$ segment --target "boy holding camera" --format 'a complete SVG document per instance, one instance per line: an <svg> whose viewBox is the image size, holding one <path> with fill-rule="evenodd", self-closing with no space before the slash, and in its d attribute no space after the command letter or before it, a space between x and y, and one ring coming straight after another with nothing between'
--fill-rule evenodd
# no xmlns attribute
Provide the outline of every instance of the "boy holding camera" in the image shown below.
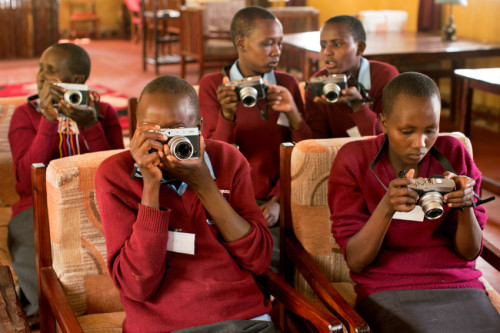
<svg viewBox="0 0 500 333"><path fill-rule="evenodd" d="M38 297L36 279L32 195L30 171L32 163L43 163L47 165L51 160L65 156L112 149L123 148L122 130L115 110L107 103L94 101L84 85L90 73L90 58L84 49L74 44L65 43L52 45L44 51L39 62L39 70L36 76L38 95L29 97L28 102L17 107L11 119L8 135L12 154L16 179L16 189L21 199L12 208L12 218L9 223L8 245L12 258L12 264L19 281L21 302L28 316L35 314L38 309ZM76 86L68 85L63 84L76 84Z"/></svg>
<svg viewBox="0 0 500 333"><path fill-rule="evenodd" d="M314 74L311 82L333 74L338 76L334 80L340 88L339 93L339 98L329 98L328 94L312 92L310 88L306 90L305 101L307 112L306 120L315 138L323 138L373 135L380 133L381 129L376 117L382 110L382 97L383 89L390 80L398 74L397 68L389 64L365 59L362 55L366 47L366 34L361 22L353 16L342 15L333 17L326 21L320 30L321 57L325 64L325 68Z"/></svg>
<svg viewBox="0 0 500 333"><path fill-rule="evenodd" d="M222 141L236 145L250 163L255 196L270 228L277 223L279 216L279 145L283 142L292 141L305 125L303 119L304 111L298 83L295 78L286 73L275 71L280 57L283 32L281 24L272 13L261 7L246 7L236 13L231 24L231 36L238 53L238 60L230 66L224 68L222 73L216 73L205 75L200 82L199 94L201 114L204 120L203 133L205 137ZM240 100L246 95L240 96L246 83L250 83L256 90L260 91L260 77L265 81L265 98L258 98L256 105L247 107ZM279 228L277 227L272 230L276 247L278 243ZM277 267L278 254L275 250L273 257L273 267Z"/></svg>
<svg viewBox="0 0 500 333"><path fill-rule="evenodd" d="M251 186L250 167L244 157L232 146L216 140L205 140L199 134L193 135L201 125L197 95L192 86L182 79L172 76L163 76L152 81L143 90L137 108L137 128L131 141L130 151L117 154L104 161L97 171L96 180L97 198L100 209L108 256L108 269L119 291L127 315L122 329L129 332L168 332L182 329L182 332L239 332L248 327L253 327L252 332L275 332L268 314L270 304L257 286L252 274L262 274L268 267L271 255L272 239L263 216L256 204ZM174 157L172 140L180 137L184 144L191 147L193 154Z"/></svg>

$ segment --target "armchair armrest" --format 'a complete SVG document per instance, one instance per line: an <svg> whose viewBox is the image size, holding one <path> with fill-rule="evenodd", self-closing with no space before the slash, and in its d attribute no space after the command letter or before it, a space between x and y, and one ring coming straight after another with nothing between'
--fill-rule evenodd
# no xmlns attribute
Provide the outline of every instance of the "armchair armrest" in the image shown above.
<svg viewBox="0 0 500 333"><path fill-rule="evenodd" d="M481 257L498 271L500 271L500 249L499 249L491 242L485 238L483 238L483 250L481 254Z"/></svg>
<svg viewBox="0 0 500 333"><path fill-rule="evenodd" d="M354 332L358 333L365 332L370 332L368 325L351 306L329 282L327 278L310 257L303 247L296 238L289 237L286 241L285 246L289 258L324 304L328 310L335 314L344 324L348 329L349 332Z"/></svg>
<svg viewBox="0 0 500 333"><path fill-rule="evenodd" d="M306 319L314 325L319 332L342 332L342 323L333 315L324 309L315 304L296 291L279 276L268 268L264 274L255 277L261 288L273 295L276 299L288 309L299 316Z"/></svg>
<svg viewBox="0 0 500 333"><path fill-rule="evenodd" d="M55 317L63 333L83 333L83 331L67 300L62 287L53 269L48 267L42 268L41 281L41 292L44 293L49 304L52 313Z"/></svg>

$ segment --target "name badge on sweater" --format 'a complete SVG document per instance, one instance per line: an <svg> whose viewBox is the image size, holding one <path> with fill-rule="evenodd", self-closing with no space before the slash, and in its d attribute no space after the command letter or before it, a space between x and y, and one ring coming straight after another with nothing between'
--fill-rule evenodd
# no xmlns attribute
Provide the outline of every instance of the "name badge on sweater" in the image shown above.
<svg viewBox="0 0 500 333"><path fill-rule="evenodd" d="M175 231L169 231L169 236L167 246L167 251L195 255L195 234L191 233L186 233Z"/></svg>
<svg viewBox="0 0 500 333"><path fill-rule="evenodd" d="M393 219L397 219L410 221L417 222L423 222L424 220L424 216L425 216L421 206L417 205L412 211L408 212L397 212L393 215Z"/></svg>

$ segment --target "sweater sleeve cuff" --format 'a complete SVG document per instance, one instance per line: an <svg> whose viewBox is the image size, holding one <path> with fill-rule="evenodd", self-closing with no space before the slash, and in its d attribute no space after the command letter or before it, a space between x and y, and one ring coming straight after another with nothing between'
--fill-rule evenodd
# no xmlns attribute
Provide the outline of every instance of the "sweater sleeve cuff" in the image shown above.
<svg viewBox="0 0 500 333"><path fill-rule="evenodd" d="M54 121L48 120L44 117L42 115L38 129L38 133L45 136L53 136L57 131L58 125L59 125L58 121Z"/></svg>
<svg viewBox="0 0 500 333"><path fill-rule="evenodd" d="M236 118L235 121L229 121L223 117L221 110L219 113L217 124L217 135L215 139L221 140L229 143L233 143L235 138L234 139L234 135L236 127Z"/></svg>
<svg viewBox="0 0 500 333"><path fill-rule="evenodd" d="M138 214L135 226L144 230L157 234L163 234L168 233L169 218L171 211L170 209L166 211L158 210L139 204L138 207Z"/></svg>

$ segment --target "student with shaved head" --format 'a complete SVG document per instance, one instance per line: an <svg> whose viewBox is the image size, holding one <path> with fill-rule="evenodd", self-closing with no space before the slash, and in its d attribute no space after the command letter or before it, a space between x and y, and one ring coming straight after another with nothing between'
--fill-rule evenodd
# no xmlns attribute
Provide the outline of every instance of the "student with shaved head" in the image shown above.
<svg viewBox="0 0 500 333"><path fill-rule="evenodd" d="M130 150L113 156L103 162L96 174L97 198L100 210L107 249L107 263L110 274L119 291L126 315L123 325L124 332L246 332L275 332L269 316L270 302L263 296L252 274L262 274L267 268L271 259L272 239L264 218L254 199L248 162L236 148L223 142L207 139L198 134L201 127L197 95L192 86L182 79L172 76L164 76L155 79L144 88L137 106L137 128L131 141ZM182 142L193 149L181 148L173 142ZM183 141L178 138L184 136L190 143Z"/></svg>

